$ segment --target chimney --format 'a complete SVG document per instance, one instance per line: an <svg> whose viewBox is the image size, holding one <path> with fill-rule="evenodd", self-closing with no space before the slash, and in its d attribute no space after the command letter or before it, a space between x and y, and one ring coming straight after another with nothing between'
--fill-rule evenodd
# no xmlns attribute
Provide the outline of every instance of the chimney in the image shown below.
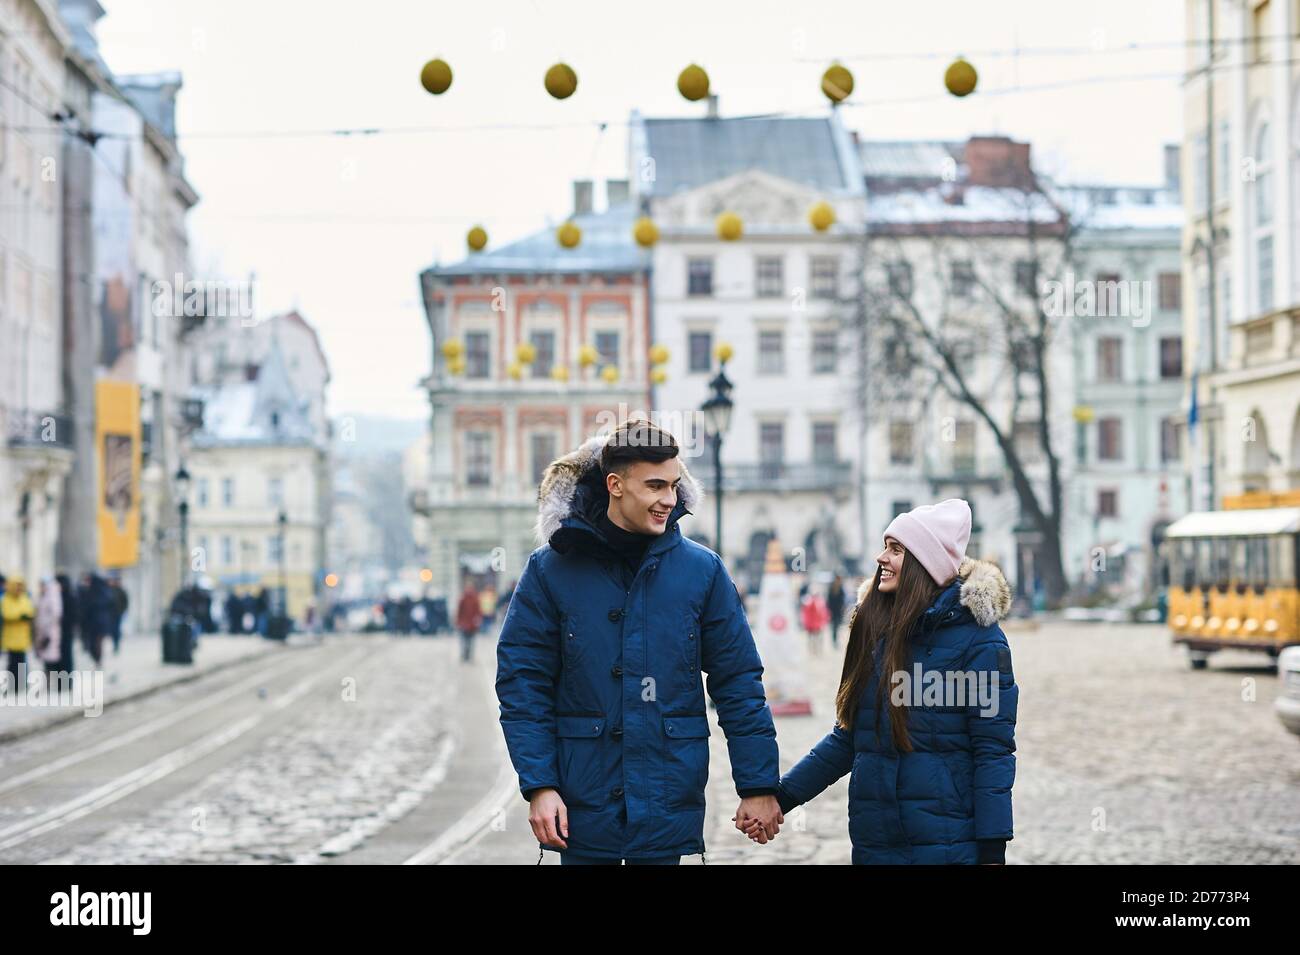
<svg viewBox="0 0 1300 955"><path fill-rule="evenodd" d="M1164 149L1164 163L1165 187L1177 196L1181 194L1181 172L1180 168L1181 158L1181 150L1179 144L1165 144Z"/></svg>
<svg viewBox="0 0 1300 955"><path fill-rule="evenodd" d="M719 109L718 94L709 93L707 97L707 118L716 119L719 115Z"/></svg>
<svg viewBox="0 0 1300 955"><path fill-rule="evenodd" d="M971 185L1028 189L1035 184L1030 158L1030 145L999 136L972 136L965 145L964 160L968 170L967 182Z"/></svg>
<svg viewBox="0 0 1300 955"><path fill-rule="evenodd" d="M592 180L583 179L573 181L573 216L589 214L593 211L594 184Z"/></svg>
<svg viewBox="0 0 1300 955"><path fill-rule="evenodd" d="M606 200L608 209L626 204L630 198L630 188L628 179L606 179Z"/></svg>

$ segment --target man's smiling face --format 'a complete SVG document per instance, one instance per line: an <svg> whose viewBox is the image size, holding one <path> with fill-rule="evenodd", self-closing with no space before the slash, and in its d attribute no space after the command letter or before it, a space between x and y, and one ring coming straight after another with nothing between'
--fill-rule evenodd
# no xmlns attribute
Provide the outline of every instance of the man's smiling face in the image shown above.
<svg viewBox="0 0 1300 955"><path fill-rule="evenodd" d="M623 474L612 472L606 476L606 486L610 496L609 517L617 525L628 531L645 534L662 534L667 528L667 520L677 503L677 491L681 478L681 465L676 457L661 462L639 461L630 463Z"/></svg>

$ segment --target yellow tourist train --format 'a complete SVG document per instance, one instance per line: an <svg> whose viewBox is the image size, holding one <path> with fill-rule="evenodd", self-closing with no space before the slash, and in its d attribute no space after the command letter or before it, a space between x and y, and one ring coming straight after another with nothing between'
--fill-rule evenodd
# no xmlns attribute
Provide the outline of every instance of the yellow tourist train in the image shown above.
<svg viewBox="0 0 1300 955"><path fill-rule="evenodd" d="M1219 649L1236 648L1266 651L1275 658L1285 646L1300 644L1300 593L1296 573L1300 560L1300 490L1277 493L1255 492L1224 498L1224 510L1188 514L1166 528L1164 549L1169 571L1168 620L1175 643L1187 646L1192 668L1205 668L1209 653Z"/></svg>

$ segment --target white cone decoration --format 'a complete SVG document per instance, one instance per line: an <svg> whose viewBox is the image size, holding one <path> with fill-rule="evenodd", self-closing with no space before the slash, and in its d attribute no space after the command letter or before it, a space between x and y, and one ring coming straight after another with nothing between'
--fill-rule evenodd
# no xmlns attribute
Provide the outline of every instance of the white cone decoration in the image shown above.
<svg viewBox="0 0 1300 955"><path fill-rule="evenodd" d="M812 710L807 681L807 651L806 640L797 624L797 604L790 576L784 563L780 543L774 538L768 542L763 575L761 581L756 618L752 622L752 630L764 668L764 681L770 707L775 716L811 715Z"/></svg>

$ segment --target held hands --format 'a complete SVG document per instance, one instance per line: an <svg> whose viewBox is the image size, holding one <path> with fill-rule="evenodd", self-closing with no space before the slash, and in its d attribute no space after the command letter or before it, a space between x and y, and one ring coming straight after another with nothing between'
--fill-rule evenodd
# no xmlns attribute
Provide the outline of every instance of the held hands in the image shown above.
<svg viewBox="0 0 1300 955"><path fill-rule="evenodd" d="M776 797L771 795L746 797L742 799L733 820L737 829L743 832L752 840L764 845L780 832L780 825L784 823L784 817Z"/></svg>
<svg viewBox="0 0 1300 955"><path fill-rule="evenodd" d="M540 844L567 849L566 839L568 834L567 808L559 794L554 788L536 790L530 797L529 823Z"/></svg>

